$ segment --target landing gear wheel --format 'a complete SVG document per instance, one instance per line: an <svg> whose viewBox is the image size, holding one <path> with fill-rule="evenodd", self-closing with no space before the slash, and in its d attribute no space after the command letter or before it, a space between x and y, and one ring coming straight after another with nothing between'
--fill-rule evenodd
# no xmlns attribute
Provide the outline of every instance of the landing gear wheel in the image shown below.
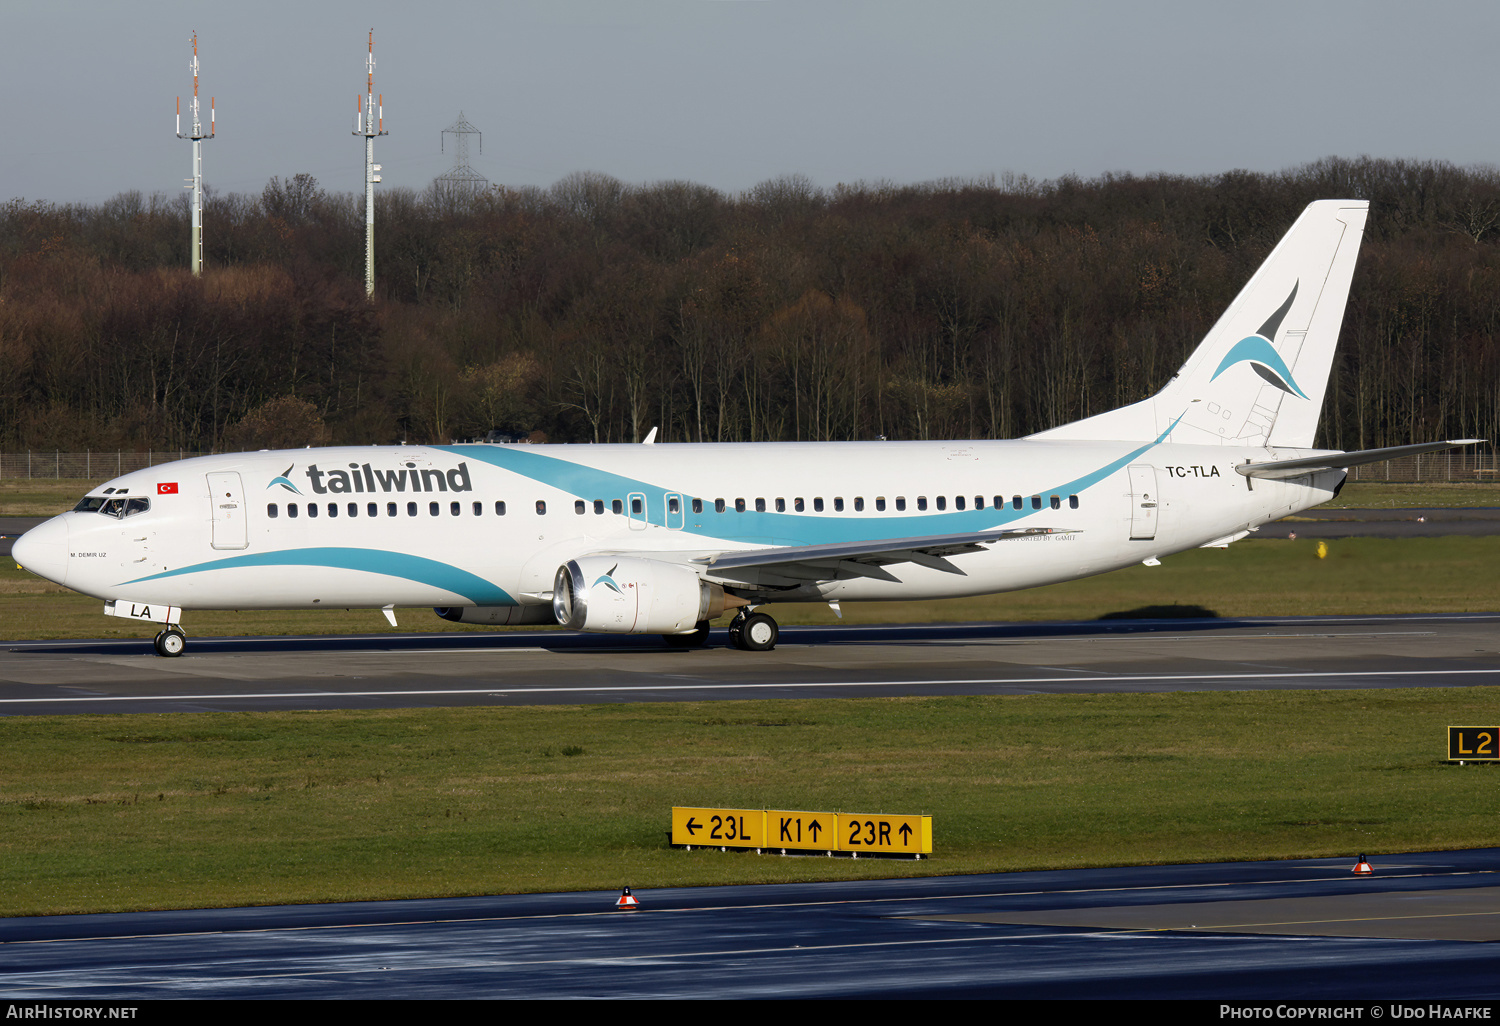
<svg viewBox="0 0 1500 1026"><path fill-rule="evenodd" d="M731 648L745 650L742 631L746 616L742 613L736 615L731 621L727 629L727 637Z"/></svg>
<svg viewBox="0 0 1500 1026"><path fill-rule="evenodd" d="M695 648L704 646L708 639L710 625L708 621L699 621L695 626L694 630L687 633L662 635L669 648Z"/></svg>
<svg viewBox="0 0 1500 1026"><path fill-rule="evenodd" d="M745 617L738 633L738 647L750 651L768 651L774 648L779 634L779 630L775 620L767 614L757 612Z"/></svg>
<svg viewBox="0 0 1500 1026"><path fill-rule="evenodd" d="M160 632L155 638L153 644L158 655L165 657L177 657L182 655L185 648L185 636L181 629L174 625Z"/></svg>

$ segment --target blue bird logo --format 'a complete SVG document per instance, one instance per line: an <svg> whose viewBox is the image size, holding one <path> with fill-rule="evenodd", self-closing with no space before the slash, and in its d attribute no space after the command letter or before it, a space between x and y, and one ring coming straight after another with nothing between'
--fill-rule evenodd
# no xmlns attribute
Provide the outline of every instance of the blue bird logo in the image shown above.
<svg viewBox="0 0 1500 1026"><path fill-rule="evenodd" d="M1261 327L1258 332L1239 341L1227 353L1210 379L1214 380L1231 367L1240 363L1248 363L1259 376L1280 390L1304 399L1309 398L1296 383L1289 368L1275 348L1273 342L1275 334L1290 308L1297 293L1299 282L1293 288L1286 300Z"/></svg>

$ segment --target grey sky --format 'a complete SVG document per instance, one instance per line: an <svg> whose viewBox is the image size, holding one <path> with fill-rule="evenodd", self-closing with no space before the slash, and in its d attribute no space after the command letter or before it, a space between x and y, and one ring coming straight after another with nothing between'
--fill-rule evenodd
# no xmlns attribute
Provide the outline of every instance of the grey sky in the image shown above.
<svg viewBox="0 0 1500 1026"><path fill-rule="evenodd" d="M1038 178L1117 171L1198 174L1237 168L1276 170L1329 155L1433 158L1465 165L1500 161L1492 48L1500 30L1500 5L1490 0L1460 2L1048 3L645 0L610 2L250 0L241 3L0 0L0 197L95 202L128 189L174 193L190 171L190 144L174 137L174 97L191 93L189 34L199 31L203 96L217 97L218 137L205 145L205 180L217 190L258 193L270 176L309 172L332 191L360 190L364 146L349 133L364 81L365 35L373 26L388 136L375 143L386 184L422 188L452 163L440 150L440 132L462 110L485 135L470 164L497 183L546 185L575 170L599 170L630 182L685 179L736 192L777 174L803 173L819 184L882 179L903 182L1014 171Z"/></svg>

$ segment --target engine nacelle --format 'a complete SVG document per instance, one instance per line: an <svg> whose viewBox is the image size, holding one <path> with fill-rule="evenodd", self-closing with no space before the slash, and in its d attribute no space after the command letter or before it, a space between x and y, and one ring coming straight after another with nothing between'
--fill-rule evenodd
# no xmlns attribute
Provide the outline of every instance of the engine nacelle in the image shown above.
<svg viewBox="0 0 1500 1026"><path fill-rule="evenodd" d="M726 606L744 604L737 597L727 596L721 586L702 580L690 567L648 559L608 556L592 556L570 561L558 568L554 584L553 611L559 624L577 630L614 633L685 633L693 630L698 622L710 620L720 615Z"/></svg>
<svg viewBox="0 0 1500 1026"><path fill-rule="evenodd" d="M454 622L489 625L550 625L556 623L551 607L544 605L435 607L434 612L438 617Z"/></svg>

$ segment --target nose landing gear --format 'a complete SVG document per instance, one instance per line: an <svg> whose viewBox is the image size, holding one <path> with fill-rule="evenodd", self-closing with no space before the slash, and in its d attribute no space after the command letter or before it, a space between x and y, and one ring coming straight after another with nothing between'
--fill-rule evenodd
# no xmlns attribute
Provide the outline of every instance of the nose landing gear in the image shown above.
<svg viewBox="0 0 1500 1026"><path fill-rule="evenodd" d="M186 645L185 634L178 625L170 625L155 636L153 643L157 654L164 657L177 657L183 654Z"/></svg>

